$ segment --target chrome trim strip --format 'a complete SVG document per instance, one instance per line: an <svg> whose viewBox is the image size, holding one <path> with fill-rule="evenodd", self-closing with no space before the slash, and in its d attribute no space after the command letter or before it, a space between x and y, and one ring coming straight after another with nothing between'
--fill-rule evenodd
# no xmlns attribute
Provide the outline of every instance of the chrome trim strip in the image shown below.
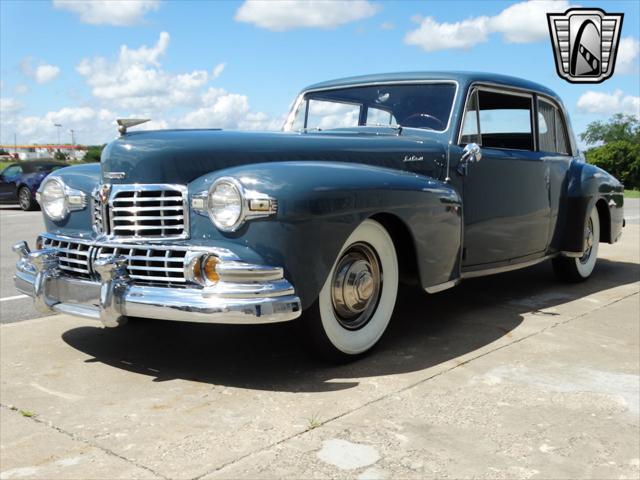
<svg viewBox="0 0 640 480"><path fill-rule="evenodd" d="M293 131L291 128L295 119L298 109L303 101L306 94L311 93L362 87L382 85L410 85L447 83L454 84L456 88L452 102L449 117L445 130L432 130L420 128L408 127L402 127L403 130L410 129L424 132L433 131L439 133L446 133L450 127L459 90L459 82L453 79L429 80L417 80L407 80L385 81L357 83L330 87L302 90L299 94L282 128L283 131Z"/></svg>
<svg viewBox="0 0 640 480"><path fill-rule="evenodd" d="M474 270L461 273L461 279L473 278L508 272L519 269L529 267L553 258L559 255L556 253L531 260L502 266L479 270Z"/></svg>
<svg viewBox="0 0 640 480"><path fill-rule="evenodd" d="M459 276L458 278L439 284L425 288L425 291L430 294L434 294L451 288L456 286L460 283L461 279Z"/></svg>

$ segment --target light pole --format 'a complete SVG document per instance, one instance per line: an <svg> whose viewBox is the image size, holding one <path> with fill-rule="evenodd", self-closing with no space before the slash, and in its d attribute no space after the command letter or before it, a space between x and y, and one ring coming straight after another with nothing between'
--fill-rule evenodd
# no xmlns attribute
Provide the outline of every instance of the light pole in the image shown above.
<svg viewBox="0 0 640 480"><path fill-rule="evenodd" d="M62 125L58 123L54 123L54 125L57 129L58 143L58 147L60 144L60 130L62 127Z"/></svg>
<svg viewBox="0 0 640 480"><path fill-rule="evenodd" d="M71 137L71 142L72 146L75 145L74 130L72 129L68 130L70 131Z"/></svg>

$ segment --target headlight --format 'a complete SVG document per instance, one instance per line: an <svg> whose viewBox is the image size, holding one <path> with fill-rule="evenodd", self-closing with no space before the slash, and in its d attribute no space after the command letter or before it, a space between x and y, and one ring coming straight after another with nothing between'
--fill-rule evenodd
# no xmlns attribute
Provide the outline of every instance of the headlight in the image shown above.
<svg viewBox="0 0 640 480"><path fill-rule="evenodd" d="M229 177L224 177L217 180L211 187L208 193L207 208L210 218L216 227L223 231L234 231L242 224L243 220L244 200L242 187L238 181Z"/></svg>
<svg viewBox="0 0 640 480"><path fill-rule="evenodd" d="M41 204L47 216L53 220L60 220L64 218L68 212L67 201L64 186L62 183L55 179L50 179L45 184L42 190L41 197Z"/></svg>
<svg viewBox="0 0 640 480"><path fill-rule="evenodd" d="M51 220L58 221L62 220L73 210L80 210L85 208L87 203L84 192L68 187L60 178L50 178L45 180L45 182L38 193L36 198L41 205L45 213Z"/></svg>

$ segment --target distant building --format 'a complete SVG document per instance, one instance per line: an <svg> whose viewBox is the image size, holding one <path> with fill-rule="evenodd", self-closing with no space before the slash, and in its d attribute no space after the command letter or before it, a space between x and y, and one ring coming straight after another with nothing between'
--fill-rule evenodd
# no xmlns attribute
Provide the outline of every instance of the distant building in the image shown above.
<svg viewBox="0 0 640 480"><path fill-rule="evenodd" d="M57 150L68 156L71 161L81 161L86 154L87 148L80 145L0 145L0 149L7 151L14 158L17 156L19 160L28 160L52 158Z"/></svg>

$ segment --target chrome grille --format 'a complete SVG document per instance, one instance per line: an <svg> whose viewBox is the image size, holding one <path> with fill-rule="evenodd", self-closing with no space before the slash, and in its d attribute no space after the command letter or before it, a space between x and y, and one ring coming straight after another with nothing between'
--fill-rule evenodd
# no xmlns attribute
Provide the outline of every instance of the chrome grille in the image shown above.
<svg viewBox="0 0 640 480"><path fill-rule="evenodd" d="M104 206L100 200L98 192L95 192L92 197L92 208L93 226L95 233L105 233L105 225L104 210Z"/></svg>
<svg viewBox="0 0 640 480"><path fill-rule="evenodd" d="M115 186L110 201L110 232L113 236L122 237L165 238L185 238L187 234L187 211L186 192L178 186L160 186L146 185L144 186Z"/></svg>
<svg viewBox="0 0 640 480"><path fill-rule="evenodd" d="M59 252L58 260L60 269L69 272L78 277L87 278L91 278L90 257L90 248L88 245L74 242L43 238L43 248L52 248Z"/></svg>
<svg viewBox="0 0 640 480"><path fill-rule="evenodd" d="M127 269L130 277L138 283L182 284L186 282L184 275L184 259L186 252L166 249L149 248L110 247L102 246L97 248L96 259L115 255L127 257L128 262Z"/></svg>
<svg viewBox="0 0 640 480"><path fill-rule="evenodd" d="M43 248L51 248L58 252L59 268L71 276L86 279L99 280L99 276L93 269L93 263L96 259L117 255L127 258L127 272L135 284L163 286L187 286L187 281L184 275L184 265L186 250L175 250L164 247L118 246L110 246L92 245L78 242L41 237Z"/></svg>

